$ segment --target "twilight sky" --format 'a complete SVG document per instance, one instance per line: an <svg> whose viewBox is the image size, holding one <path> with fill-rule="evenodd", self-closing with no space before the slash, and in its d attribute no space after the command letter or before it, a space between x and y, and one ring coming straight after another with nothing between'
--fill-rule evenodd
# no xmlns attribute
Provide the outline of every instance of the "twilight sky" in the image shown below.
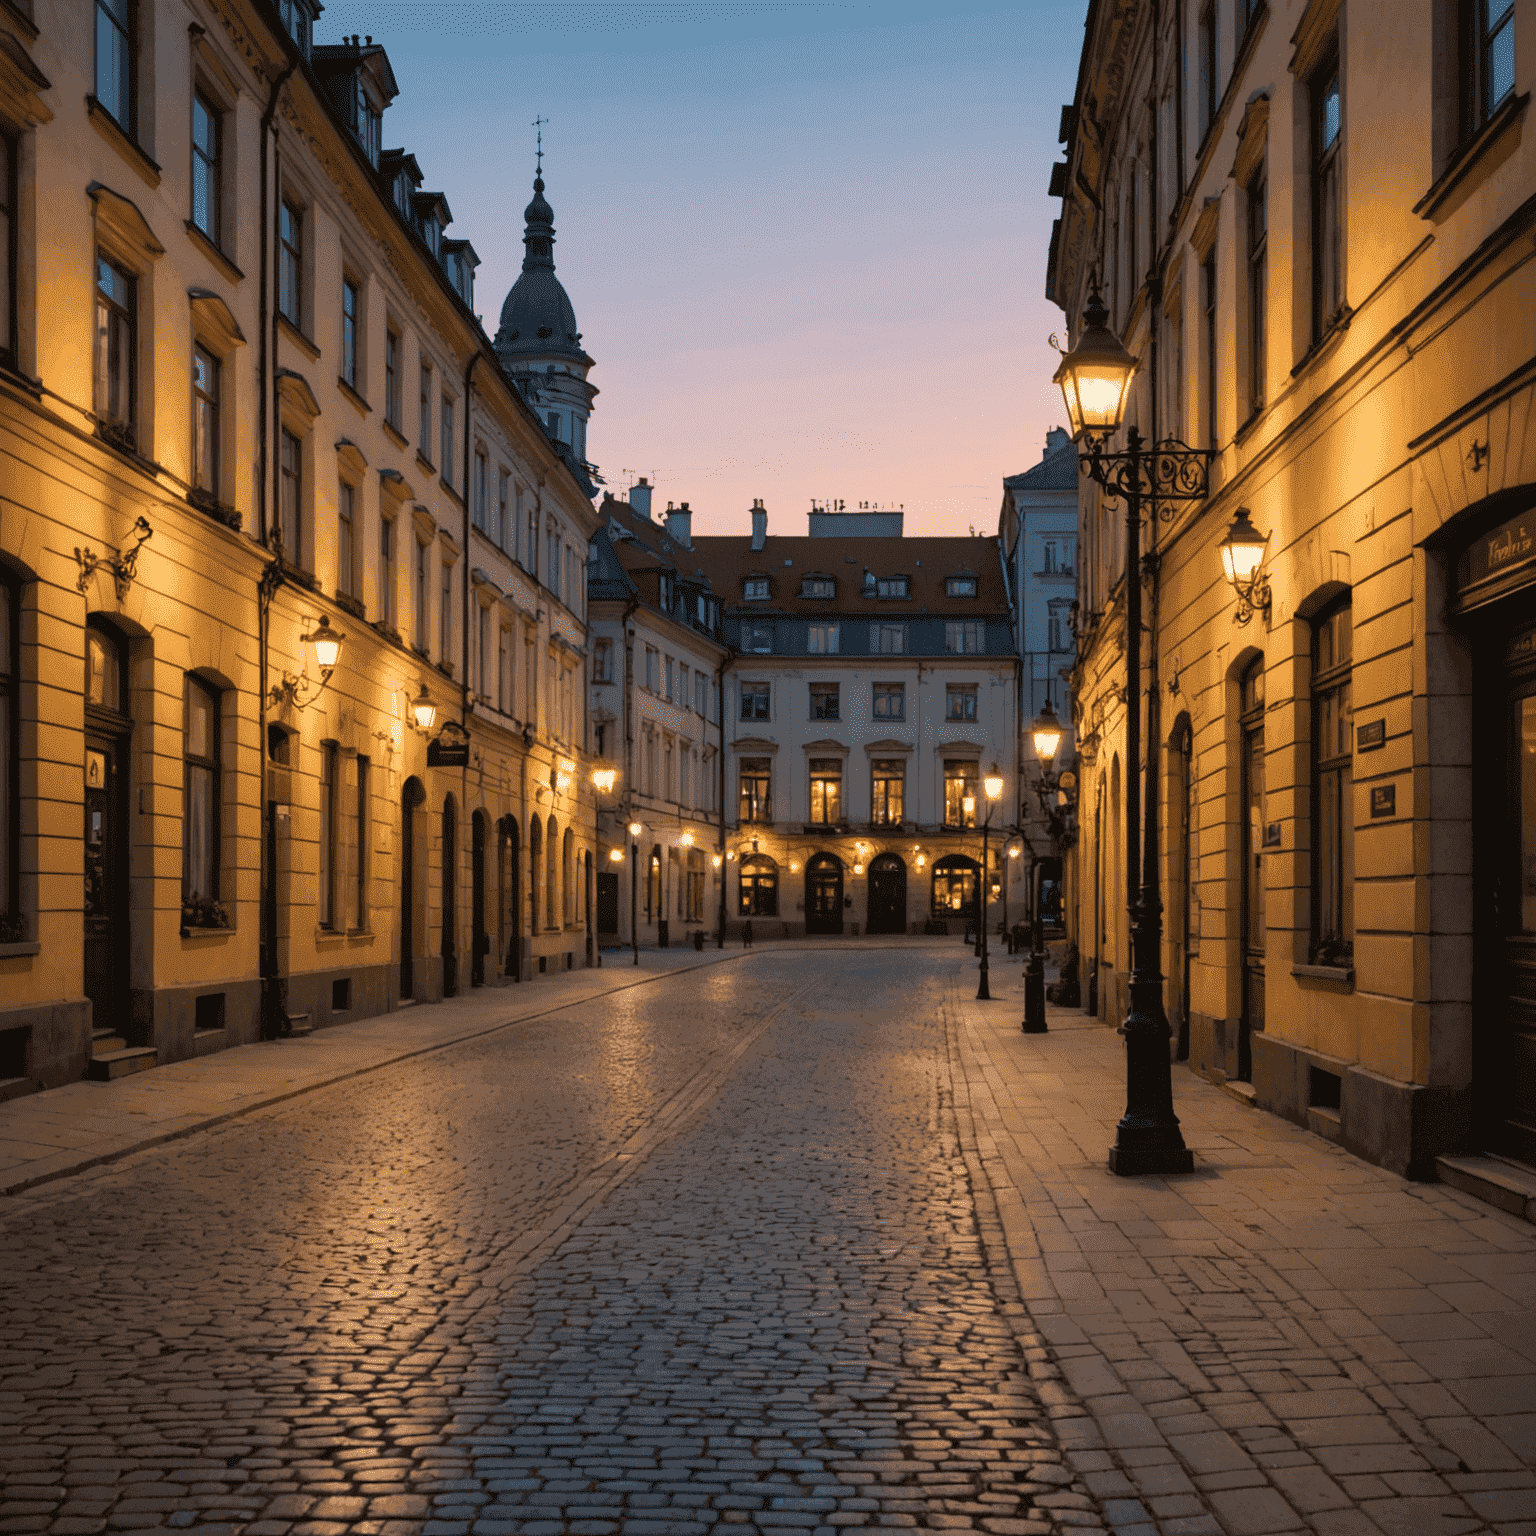
<svg viewBox="0 0 1536 1536"><path fill-rule="evenodd" d="M698 533L746 532L753 497L764 498L771 532L804 534L811 499L905 505L908 534L995 530L1003 477L1038 462L1047 428L1063 418L1046 339L1063 317L1042 297L1049 232L1058 204L1045 195L1062 103L1071 100L1087 0L698 0L521 4L466 0L330 0L315 31L318 43L361 32L386 45L402 93L385 117L385 144L410 149L478 252L477 307L490 334L522 260L522 211L531 194L535 115L543 115L547 195L555 211L557 271L572 298L598 389L588 451L617 495L642 473L657 487L655 506L689 500Z"/></svg>

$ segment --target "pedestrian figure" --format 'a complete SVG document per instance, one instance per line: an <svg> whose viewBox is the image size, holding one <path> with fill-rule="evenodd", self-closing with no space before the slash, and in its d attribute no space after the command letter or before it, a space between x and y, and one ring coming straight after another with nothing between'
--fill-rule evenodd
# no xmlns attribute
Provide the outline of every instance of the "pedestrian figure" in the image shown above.
<svg viewBox="0 0 1536 1536"><path fill-rule="evenodd" d="M743 928L743 948L752 947L753 943L753 933L751 920L749 919L745 921Z"/></svg>

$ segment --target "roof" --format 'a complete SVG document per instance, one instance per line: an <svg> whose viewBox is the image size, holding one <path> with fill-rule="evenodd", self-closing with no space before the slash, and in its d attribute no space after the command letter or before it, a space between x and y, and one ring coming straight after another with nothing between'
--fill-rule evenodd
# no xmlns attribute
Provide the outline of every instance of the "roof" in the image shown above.
<svg viewBox="0 0 1536 1536"><path fill-rule="evenodd" d="M504 301L494 345L497 352L508 367L520 358L562 357L589 367L593 361L583 350L573 306L555 272L553 249L555 238L552 207L544 197L544 184L541 174L534 180L534 196L525 209L525 255L521 273Z"/></svg>
<svg viewBox="0 0 1536 1536"><path fill-rule="evenodd" d="M748 535L695 537L693 551L723 603L738 608L809 616L830 614L887 615L893 618L910 617L924 611L961 617L982 617L1008 613L1008 599L995 538L951 536L873 539L799 536L767 537L763 550L753 550ZM865 570L877 577L908 575L911 595L908 599L883 599L863 593ZM833 599L802 597L802 577L816 574L834 577L838 585ZM961 574L977 577L976 598L948 597L945 588L946 577ZM770 597L765 601L743 602L744 583L751 575L770 578Z"/></svg>
<svg viewBox="0 0 1536 1536"><path fill-rule="evenodd" d="M1005 488L1011 490L1046 491L1074 491L1078 488L1079 470L1076 445L1069 439L1064 445L1045 455L1039 463L1028 470L1004 479Z"/></svg>

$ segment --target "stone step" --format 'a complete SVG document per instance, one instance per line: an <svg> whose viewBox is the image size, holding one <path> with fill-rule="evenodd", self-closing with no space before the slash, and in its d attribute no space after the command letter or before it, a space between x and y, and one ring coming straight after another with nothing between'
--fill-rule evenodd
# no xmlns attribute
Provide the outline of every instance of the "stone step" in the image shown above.
<svg viewBox="0 0 1536 1536"><path fill-rule="evenodd" d="M289 1037L309 1036L313 1031L311 1016L306 1014L290 1014L286 1015L284 1034Z"/></svg>
<svg viewBox="0 0 1536 1536"><path fill-rule="evenodd" d="M27 1096L40 1090L40 1085L36 1080L25 1077L0 1079L0 1103Z"/></svg>
<svg viewBox="0 0 1536 1536"><path fill-rule="evenodd" d="M113 1028L92 1029L92 1057L102 1056L126 1049L128 1043Z"/></svg>
<svg viewBox="0 0 1536 1536"><path fill-rule="evenodd" d="M87 1066L87 1078L94 1081L110 1081L136 1072L153 1068L157 1061L157 1050L153 1046L123 1049L94 1056Z"/></svg>
<svg viewBox="0 0 1536 1536"><path fill-rule="evenodd" d="M1443 1156L1436 1159L1436 1168L1440 1180L1497 1208L1536 1224L1536 1168L1494 1155L1463 1154Z"/></svg>

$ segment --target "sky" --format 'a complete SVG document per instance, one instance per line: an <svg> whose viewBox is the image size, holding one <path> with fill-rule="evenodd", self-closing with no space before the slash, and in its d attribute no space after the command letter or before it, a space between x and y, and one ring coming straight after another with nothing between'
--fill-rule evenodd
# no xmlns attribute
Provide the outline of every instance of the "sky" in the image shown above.
<svg viewBox="0 0 1536 1536"><path fill-rule="evenodd" d="M688 501L695 533L747 532L753 499L764 500L771 532L802 535L812 501L904 507L909 535L995 531L1003 478L1039 462L1046 430L1064 417L1047 339L1063 322L1043 293L1050 228L1060 204L1045 195L1062 105L1072 98L1087 0L572 0L521 4L466 0L330 0L314 31L318 43L361 32L386 46L401 93L385 115L384 144L409 149L479 255L475 305L491 335L522 260L522 214L532 190L536 117L543 117L545 192L555 211L557 272L571 297L598 388L587 451L616 495L644 474L655 488L654 509Z"/></svg>

